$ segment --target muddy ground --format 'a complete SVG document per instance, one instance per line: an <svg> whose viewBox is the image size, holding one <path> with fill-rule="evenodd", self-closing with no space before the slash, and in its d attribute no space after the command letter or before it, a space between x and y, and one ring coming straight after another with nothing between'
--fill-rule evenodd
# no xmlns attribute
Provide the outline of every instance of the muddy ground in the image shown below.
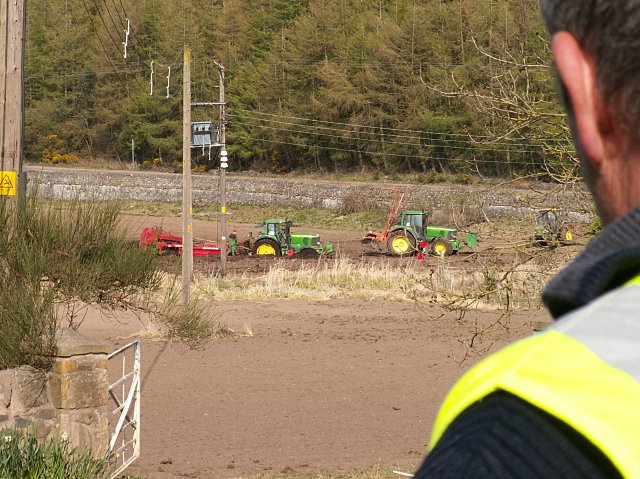
<svg viewBox="0 0 640 479"><path fill-rule="evenodd" d="M424 307L410 301L398 301L339 299L328 302L280 301L208 303L208 311L224 324L237 331L246 326L253 332L253 337L231 337L213 341L200 351L189 350L186 346L145 339L143 320L125 314L111 319L89 314L80 330L119 345L142 333L142 456L127 472L149 478L195 477L202 478L315 473L379 468L382 477L393 476L391 470L414 471L423 457L437 410L451 384L479 358L469 351L467 342L477 328L495 321L495 312L469 312L462 321L455 316L439 317L438 306ZM363 261L396 261L399 266L410 259L371 254L358 243L362 232L341 232L306 229L331 239L339 254ZM504 328L483 343L481 348L492 350L531 333L530 321L547 319L545 310L534 309L515 314ZM473 269L479 257L491 255L496 261L510 262L517 253L512 250L496 248L502 240L496 236L473 252L450 259L459 267ZM259 274L270 266L267 258L231 257L228 262L228 275ZM128 216L124 222L133 238L145 227L157 224L179 233L181 219ZM198 275L216 275L220 259L196 260ZM216 238L215 227L208 222L194 221L195 237ZM258 228L232 223L240 239ZM570 257L579 246L564 253Z"/></svg>

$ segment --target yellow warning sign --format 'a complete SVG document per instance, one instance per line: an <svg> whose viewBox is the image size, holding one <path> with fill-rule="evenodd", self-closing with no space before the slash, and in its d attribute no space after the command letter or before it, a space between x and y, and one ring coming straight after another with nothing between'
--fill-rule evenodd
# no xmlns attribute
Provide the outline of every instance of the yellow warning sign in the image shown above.
<svg viewBox="0 0 640 479"><path fill-rule="evenodd" d="M0 196L16 196L16 172L12 171L0 171Z"/></svg>

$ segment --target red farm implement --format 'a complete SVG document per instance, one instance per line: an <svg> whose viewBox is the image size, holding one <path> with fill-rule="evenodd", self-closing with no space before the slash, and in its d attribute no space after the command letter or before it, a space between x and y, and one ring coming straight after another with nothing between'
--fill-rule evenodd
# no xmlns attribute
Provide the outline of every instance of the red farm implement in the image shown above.
<svg viewBox="0 0 640 479"><path fill-rule="evenodd" d="M361 241L362 244L369 245L376 251L380 251L380 244L385 244L387 241L391 232L392 226L400 211L401 206L405 193L398 190L394 190L394 199L390 209L385 228L383 232L369 231Z"/></svg>
<svg viewBox="0 0 640 479"><path fill-rule="evenodd" d="M140 243L141 247L146 249L150 246L154 246L157 250L158 254L165 255L171 254L179 256L182 252L182 236L173 235L171 232L162 231L158 226L151 228L145 228L141 234L140 239ZM221 254L221 250L217 243L200 240L194 240L193 249L193 257L199 257L212 256Z"/></svg>

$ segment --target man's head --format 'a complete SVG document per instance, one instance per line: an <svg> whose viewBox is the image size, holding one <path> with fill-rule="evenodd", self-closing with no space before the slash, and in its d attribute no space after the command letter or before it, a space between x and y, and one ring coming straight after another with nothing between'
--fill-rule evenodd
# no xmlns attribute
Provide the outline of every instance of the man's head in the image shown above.
<svg viewBox="0 0 640 479"><path fill-rule="evenodd" d="M586 179L605 223L615 220L640 203L640 0L540 0L542 12L552 38L552 48L574 137Z"/></svg>

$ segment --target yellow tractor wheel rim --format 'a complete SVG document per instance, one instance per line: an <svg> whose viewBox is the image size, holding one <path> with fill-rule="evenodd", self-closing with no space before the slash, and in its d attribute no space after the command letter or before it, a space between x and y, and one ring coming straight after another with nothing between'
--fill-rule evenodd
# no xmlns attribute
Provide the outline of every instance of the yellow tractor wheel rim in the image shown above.
<svg viewBox="0 0 640 479"><path fill-rule="evenodd" d="M276 255L276 251L274 247L272 245L268 244L260 244L255 252L259 255Z"/></svg>
<svg viewBox="0 0 640 479"><path fill-rule="evenodd" d="M392 241L392 246L394 250L394 251L403 253L409 251L410 247L410 244L406 237L400 236L396 236Z"/></svg>
<svg viewBox="0 0 640 479"><path fill-rule="evenodd" d="M573 239L573 235L571 231L566 231L565 234L565 240L570 241L574 240Z"/></svg>
<svg viewBox="0 0 640 479"><path fill-rule="evenodd" d="M436 243L434 250L435 252L438 256L442 256L446 254L447 249L445 244L441 243Z"/></svg>

